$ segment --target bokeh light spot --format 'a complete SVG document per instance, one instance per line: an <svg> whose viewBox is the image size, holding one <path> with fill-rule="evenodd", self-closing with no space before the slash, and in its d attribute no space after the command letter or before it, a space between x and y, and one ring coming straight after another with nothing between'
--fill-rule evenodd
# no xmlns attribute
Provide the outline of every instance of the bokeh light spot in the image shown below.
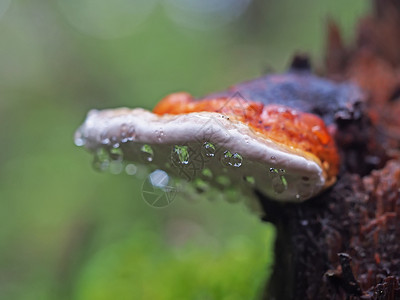
<svg viewBox="0 0 400 300"><path fill-rule="evenodd" d="M115 0L111 1L105 0L57 0L59 6L71 25L82 32L95 37L103 39L110 39L128 36L138 30L138 26L146 20L153 10L155 6L156 0Z"/></svg>

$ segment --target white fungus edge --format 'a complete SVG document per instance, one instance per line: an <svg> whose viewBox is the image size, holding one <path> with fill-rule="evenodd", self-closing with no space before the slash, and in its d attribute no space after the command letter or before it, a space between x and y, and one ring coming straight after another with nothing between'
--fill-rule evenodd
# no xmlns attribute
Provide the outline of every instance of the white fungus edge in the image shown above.
<svg viewBox="0 0 400 300"><path fill-rule="evenodd" d="M243 123L215 112L199 112L177 115L158 115L143 109L117 108L119 109L93 110L89 112L85 121L77 131L85 140L85 147L92 151L102 147L102 140L105 136L109 139L120 136L121 127L124 126L134 130L134 138L133 142L149 144L153 146L169 144L183 144L201 140L206 140L232 152L240 153L245 161L240 169L244 176L249 175L256 178L256 187L262 193L268 197L279 201L292 202L300 202L308 199L321 192L326 182L322 168L317 159L313 159L311 155L302 155L301 151L280 145L256 132ZM270 167L274 167L285 170L285 176L290 179L287 189L281 193L274 193L270 187L257 179L264 178ZM303 193L299 195L299 189L303 189Z"/></svg>

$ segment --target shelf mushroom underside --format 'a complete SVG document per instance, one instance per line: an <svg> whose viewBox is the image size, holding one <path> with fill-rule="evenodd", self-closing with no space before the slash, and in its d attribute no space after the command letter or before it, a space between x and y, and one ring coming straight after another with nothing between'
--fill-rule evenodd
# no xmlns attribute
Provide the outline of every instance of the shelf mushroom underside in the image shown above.
<svg viewBox="0 0 400 300"><path fill-rule="evenodd" d="M260 133L252 130L248 125L217 112L199 112L177 115L157 115L143 109L120 108L99 111L95 110L90 111L84 123L75 133L75 142L94 153L102 149L108 152L118 148L123 156L124 161L148 165L150 170L160 169L176 177L182 177L191 182L199 178L220 189L232 187L238 188L245 194L257 190L268 197L279 201L300 202L319 194L327 182L318 159L299 150L276 143ZM217 179L223 178L224 185Z"/></svg>

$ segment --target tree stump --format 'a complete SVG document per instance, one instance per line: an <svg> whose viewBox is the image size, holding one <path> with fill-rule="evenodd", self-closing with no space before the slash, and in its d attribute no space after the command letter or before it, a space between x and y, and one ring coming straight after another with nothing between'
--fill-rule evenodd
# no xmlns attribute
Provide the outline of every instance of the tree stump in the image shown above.
<svg viewBox="0 0 400 300"><path fill-rule="evenodd" d="M258 195L265 214L264 221L272 222L277 227L277 238L275 248L275 262L272 276L264 294L263 299L400 299L400 76L400 0L375 0L373 13L360 21L356 41L348 47L342 42L339 29L332 21L328 24L326 58L323 74L327 77L336 81L357 83L364 91L362 105L350 106L336 120L335 139L341 153L342 162L341 171L337 182L332 188L315 198L300 204L280 204Z"/></svg>

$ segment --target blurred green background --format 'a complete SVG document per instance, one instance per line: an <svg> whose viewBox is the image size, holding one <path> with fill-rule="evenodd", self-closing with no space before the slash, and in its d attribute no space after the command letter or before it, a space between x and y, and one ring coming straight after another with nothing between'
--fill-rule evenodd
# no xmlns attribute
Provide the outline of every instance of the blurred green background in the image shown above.
<svg viewBox="0 0 400 300"><path fill-rule="evenodd" d="M218 198L213 201L194 195L188 199L187 195L179 194L171 205L162 209L151 208L141 198L143 179L121 174L98 173L91 168L91 155L73 145L73 133L83 120L89 109L122 106L152 108L156 102L168 93L184 90L198 96L225 88L230 84L256 77L267 71L283 72L295 50L310 52L315 65L323 59L324 26L328 16L336 19L345 33L346 39L351 39L356 20L368 9L368 1L326 0L287 1L273 0L206 0L0 0L0 206L0 299L256 299L262 291L271 269L274 233L272 227L264 224L240 202L233 205Z"/></svg>

